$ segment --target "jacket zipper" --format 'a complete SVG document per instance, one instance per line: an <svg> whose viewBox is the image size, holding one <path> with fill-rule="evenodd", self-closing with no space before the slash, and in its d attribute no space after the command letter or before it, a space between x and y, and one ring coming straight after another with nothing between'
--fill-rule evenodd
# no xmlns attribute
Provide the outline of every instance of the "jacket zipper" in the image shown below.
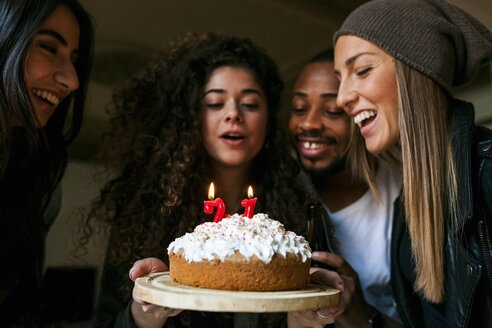
<svg viewBox="0 0 492 328"><path fill-rule="evenodd" d="M487 275L490 288L492 289L492 261L490 257L490 251L488 245L489 236L487 226L485 221L481 219L478 223L478 233L482 252L484 259L484 264Z"/></svg>

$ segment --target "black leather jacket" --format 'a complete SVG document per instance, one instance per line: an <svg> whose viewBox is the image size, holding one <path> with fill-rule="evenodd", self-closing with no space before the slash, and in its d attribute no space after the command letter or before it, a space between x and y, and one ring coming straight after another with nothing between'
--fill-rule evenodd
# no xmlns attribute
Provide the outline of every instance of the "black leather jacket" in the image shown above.
<svg viewBox="0 0 492 328"><path fill-rule="evenodd" d="M445 297L444 305L447 328L480 327L492 327L492 170L492 130L474 126L474 113L472 104L454 99L451 104L454 114L454 125L452 144L458 180L460 203L460 225L464 228L458 232L448 231L446 235L445 262ZM391 255L392 286L399 313L405 327L423 327L422 315L419 301L408 281L404 277L397 259L400 243L405 229L404 212L401 202L398 198L395 205Z"/></svg>

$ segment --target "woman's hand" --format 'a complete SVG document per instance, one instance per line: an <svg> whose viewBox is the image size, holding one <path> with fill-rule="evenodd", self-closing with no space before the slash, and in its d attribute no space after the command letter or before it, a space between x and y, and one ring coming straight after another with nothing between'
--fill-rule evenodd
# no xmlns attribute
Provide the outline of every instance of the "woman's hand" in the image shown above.
<svg viewBox="0 0 492 328"><path fill-rule="evenodd" d="M135 294L135 287L133 290L133 301L131 307L132 315L137 326L142 327L162 327L167 319L169 317L178 315L183 310L177 309L173 309L148 303L138 298ZM168 271L168 266L160 260L156 258L147 258L135 262L129 273L129 277L134 281L140 277L148 274L157 272Z"/></svg>
<svg viewBox="0 0 492 328"><path fill-rule="evenodd" d="M341 297L338 305L332 307L326 308L292 312L288 313L288 328L298 327L321 328L325 327L325 325L334 323L337 316L343 313L344 307L343 298ZM331 287L331 288L338 289L342 294L344 291L344 284L342 279L337 272L320 268L311 268L310 283Z"/></svg>
<svg viewBox="0 0 492 328"><path fill-rule="evenodd" d="M335 314L337 323L342 327L346 328L351 327L370 327L369 320L372 315L372 311L369 305L365 302L357 273L341 256L327 252L314 252L313 258L334 268L343 282L343 289L335 287L341 291L341 297L339 311ZM315 283L322 283L328 279L321 274L313 277Z"/></svg>
<svg viewBox="0 0 492 328"><path fill-rule="evenodd" d="M313 259L333 267L336 271L329 270L318 268L311 268L311 283L322 285L340 290L340 301L338 306L328 308L316 309L305 311L291 312L288 316L289 327L323 327L329 323L337 322L340 326L345 328L352 327L369 327L370 308L365 302L362 293L357 273L351 267L341 256L327 252L313 252Z"/></svg>

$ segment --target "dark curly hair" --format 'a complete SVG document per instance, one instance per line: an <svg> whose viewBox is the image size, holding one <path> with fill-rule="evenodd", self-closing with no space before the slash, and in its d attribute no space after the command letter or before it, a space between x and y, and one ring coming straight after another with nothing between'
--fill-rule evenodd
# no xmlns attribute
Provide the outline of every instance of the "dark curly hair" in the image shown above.
<svg viewBox="0 0 492 328"><path fill-rule="evenodd" d="M116 176L103 187L99 198L93 204L85 223L85 235L81 244L86 244L94 228L93 223L101 222L110 227L111 237L106 260L117 266L125 267L125 276L134 261L151 256L158 257L167 262L167 247L170 242L209 218L204 214L201 206L206 198L210 177L206 178L203 168L207 158L199 125L199 110L205 85L212 72L219 67L228 66L245 68L254 75L266 95L269 115L268 130L264 146L254 160L251 179L258 199L256 209L284 222L287 228L303 234L305 225L304 206L308 198L297 181L298 167L286 149L287 143L276 125L276 118L283 86L276 65L263 49L256 46L249 39L208 34L198 36L192 34L172 43L169 49L147 67L115 91L111 108L112 129L103 139L103 146L99 156L108 169L117 171Z"/></svg>

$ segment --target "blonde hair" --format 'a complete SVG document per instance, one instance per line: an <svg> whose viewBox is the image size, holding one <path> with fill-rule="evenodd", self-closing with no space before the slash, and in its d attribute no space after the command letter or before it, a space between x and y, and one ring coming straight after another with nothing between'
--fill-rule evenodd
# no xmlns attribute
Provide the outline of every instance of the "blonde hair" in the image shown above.
<svg viewBox="0 0 492 328"><path fill-rule="evenodd" d="M400 139L402 155L404 199L406 218L412 245L412 254L416 264L416 279L414 288L428 300L437 303L443 301L444 291L444 239L446 229L457 229L456 209L457 205L457 184L451 146L451 122L448 97L440 86L428 77L395 59L400 106L399 115Z"/></svg>
<svg viewBox="0 0 492 328"><path fill-rule="evenodd" d="M448 103L448 97L440 86L428 77L395 59L399 98L399 119L400 143L379 156L390 163L399 163L403 173L403 198L406 222L409 230L412 248L412 255L416 265L416 278L414 289L430 302L438 303L442 301L444 296L444 253L446 228L457 232L457 207L458 201L456 175L451 146L451 120ZM371 163L349 161L356 176L363 177L373 190L375 182L375 171ZM352 136L352 147L348 156L352 160L359 158L365 143L358 132L358 136Z"/></svg>
<svg viewBox="0 0 492 328"><path fill-rule="evenodd" d="M348 166L355 181L359 181L364 182L368 185L376 200L380 201L380 194L376 182L376 175L378 167L378 160L383 161L398 170L401 170L401 151L399 146L392 147L387 151L385 153L376 155L369 152L365 146L364 138L361 135L358 127L351 120L350 131L350 136L346 152Z"/></svg>
<svg viewBox="0 0 492 328"><path fill-rule="evenodd" d="M360 133L359 129L351 119L350 130L350 138L346 150L347 162L355 181L365 181L374 195L376 199L379 199L379 191L376 184L376 175L377 165L376 156L372 154L366 149L363 138Z"/></svg>

